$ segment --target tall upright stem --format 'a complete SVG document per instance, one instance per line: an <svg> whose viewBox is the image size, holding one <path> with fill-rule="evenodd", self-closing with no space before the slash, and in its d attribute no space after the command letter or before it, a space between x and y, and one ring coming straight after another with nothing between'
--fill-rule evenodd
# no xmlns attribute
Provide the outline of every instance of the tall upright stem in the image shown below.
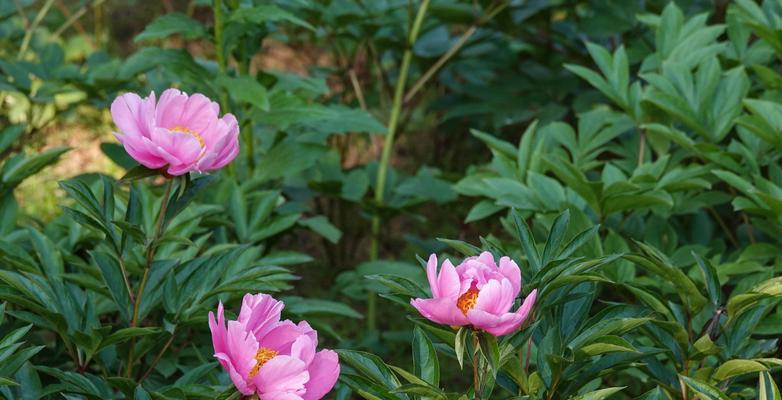
<svg viewBox="0 0 782 400"><path fill-rule="evenodd" d="M384 142L376 180L375 194L374 198L377 207L381 207L383 203L386 179L389 164L402 106L406 82L412 57L412 48L418 36L425 15L429 5L429 0L423 0L408 36L407 45L403 57L399 75L396 84L391 113L389 118L388 129ZM370 259L375 262L378 258L380 223L380 215L376 212L372 219L371 232ZM369 330L376 330L376 296L374 292L370 292L367 301L367 325Z"/></svg>
<svg viewBox="0 0 782 400"><path fill-rule="evenodd" d="M173 185L173 179L168 179L166 185L152 239L147 249L146 258L146 265L135 297L133 314L131 323L131 327L135 327L138 323L139 311L146 285L154 258L156 247L156 243L160 237L163 229L163 225ZM126 373L129 378L132 374L133 356L135 345L135 339L131 341L127 364L127 368Z"/></svg>
<svg viewBox="0 0 782 400"><path fill-rule="evenodd" d="M214 25L215 47L216 57L219 69L221 73L224 73L226 69L226 63L223 46L223 13L222 8L223 4L223 0L214 0L213 6L214 18Z"/></svg>

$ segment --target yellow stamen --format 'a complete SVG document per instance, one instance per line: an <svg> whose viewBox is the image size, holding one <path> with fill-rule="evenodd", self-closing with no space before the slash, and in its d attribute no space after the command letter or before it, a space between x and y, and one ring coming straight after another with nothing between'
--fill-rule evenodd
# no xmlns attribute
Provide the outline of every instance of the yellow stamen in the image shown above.
<svg viewBox="0 0 782 400"><path fill-rule="evenodd" d="M201 135L187 128L180 126L176 126L174 127L169 129L170 131L174 132L179 132L187 134L193 137L199 141L201 148L205 147L205 143Z"/></svg>
<svg viewBox="0 0 782 400"><path fill-rule="evenodd" d="M257 352L255 356L256 363L255 365L248 375L248 379L254 378L259 372L261 367L267 362L273 358L277 356L278 352L265 347L261 347Z"/></svg>
<svg viewBox="0 0 782 400"><path fill-rule="evenodd" d="M478 298L479 290L475 288L471 288L457 299L457 306L462 312L466 316L468 311L475 307Z"/></svg>

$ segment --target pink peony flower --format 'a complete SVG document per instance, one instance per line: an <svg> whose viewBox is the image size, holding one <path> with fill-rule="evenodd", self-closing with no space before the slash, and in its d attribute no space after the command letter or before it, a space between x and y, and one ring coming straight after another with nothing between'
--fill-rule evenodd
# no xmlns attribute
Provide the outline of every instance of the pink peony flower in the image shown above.
<svg viewBox="0 0 782 400"><path fill-rule="evenodd" d="M454 326L463 326L470 325L477 329L483 330L495 336L501 336L511 333L519 328L527 318L536 300L537 290L533 290L516 312L510 312L512 306L521 289L521 276L519 266L508 257L502 257L497 267L491 253L483 252L479 256L467 258L456 268L449 260L445 260L439 273L437 271L438 263L436 255L432 254L428 260L427 275L433 298L429 299L412 299L411 304L426 318L437 323Z"/></svg>
<svg viewBox="0 0 782 400"><path fill-rule="evenodd" d="M166 89L156 103L155 92L143 99L133 93L126 93L116 98L111 105L112 117L120 132L115 134L130 156L147 168L158 169L167 166L167 173L171 175L181 175L193 171L202 172L222 168L235 158L239 150L238 138L239 130L236 118L230 112L219 119L219 105L198 92L190 96L176 89Z"/></svg>
<svg viewBox="0 0 782 400"><path fill-rule="evenodd" d="M305 320L297 325L288 320L280 321L280 314L284 304L265 294L245 294L238 320L230 320L225 325L223 305L219 303L216 321L213 313L209 312L209 322L216 358L227 371L236 388L244 395L257 394L263 400L319 400L333 388L341 372L337 354L331 350L316 352L317 334Z"/></svg>

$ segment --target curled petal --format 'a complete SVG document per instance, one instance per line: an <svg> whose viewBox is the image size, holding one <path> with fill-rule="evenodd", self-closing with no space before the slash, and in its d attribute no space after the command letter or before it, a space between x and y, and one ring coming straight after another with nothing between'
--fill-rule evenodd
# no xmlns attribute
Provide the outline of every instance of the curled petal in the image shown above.
<svg viewBox="0 0 782 400"><path fill-rule="evenodd" d="M526 320L536 300L537 291L533 290L523 303L517 312L500 314L500 315L489 313L477 308L468 311L467 316L470 324L495 336L502 336L516 331Z"/></svg>
<svg viewBox="0 0 782 400"><path fill-rule="evenodd" d="M266 294L246 294L243 298L241 309L237 320L244 325L246 330L252 332L255 338L260 341L267 333L275 328L280 320L280 315L284 305L283 303Z"/></svg>
<svg viewBox="0 0 782 400"><path fill-rule="evenodd" d="M501 274L511 282L514 290L514 297L517 296L521 288L521 273L519 268L515 261L506 256L505 256L500 259L499 269Z"/></svg>
<svg viewBox="0 0 782 400"><path fill-rule="evenodd" d="M425 318L437 323L454 326L463 326L469 323L464 314L458 309L454 300L449 298L442 297L434 299L415 299L411 300L411 305L417 309Z"/></svg>

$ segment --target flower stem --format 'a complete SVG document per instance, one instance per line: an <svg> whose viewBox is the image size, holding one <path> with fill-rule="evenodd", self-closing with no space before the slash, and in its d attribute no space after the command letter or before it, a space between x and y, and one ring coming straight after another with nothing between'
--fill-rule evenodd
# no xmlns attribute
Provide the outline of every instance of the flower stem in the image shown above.
<svg viewBox="0 0 782 400"><path fill-rule="evenodd" d="M419 8L412 27L408 35L407 46L404 52L399 74L395 89L391 113L389 118L388 129L384 142L376 180L374 200L378 208L383 205L386 178L395 136L398 126L409 68L412 58L412 48L420 31L430 0L423 0ZM380 219L379 210L376 210L372 218L371 231L370 260L374 261L378 259L379 236L380 230ZM367 326L369 330L376 330L376 294L370 290L367 301Z"/></svg>
<svg viewBox="0 0 782 400"><path fill-rule="evenodd" d="M480 400L480 396L481 388L478 370L479 368L478 364L479 358L479 343L478 332L474 330L473 333L473 355L472 359L473 365L473 377L474 397L476 400Z"/></svg>
<svg viewBox="0 0 782 400"><path fill-rule="evenodd" d="M156 247L156 243L160 237L163 229L163 225L173 185L173 179L168 179L166 185L152 239L149 244L147 249L145 269L135 297L133 315L130 327L136 327L138 323L139 311L145 288L154 258ZM135 337L131 342L127 363L126 373L128 378L132 376L132 367L134 359Z"/></svg>

